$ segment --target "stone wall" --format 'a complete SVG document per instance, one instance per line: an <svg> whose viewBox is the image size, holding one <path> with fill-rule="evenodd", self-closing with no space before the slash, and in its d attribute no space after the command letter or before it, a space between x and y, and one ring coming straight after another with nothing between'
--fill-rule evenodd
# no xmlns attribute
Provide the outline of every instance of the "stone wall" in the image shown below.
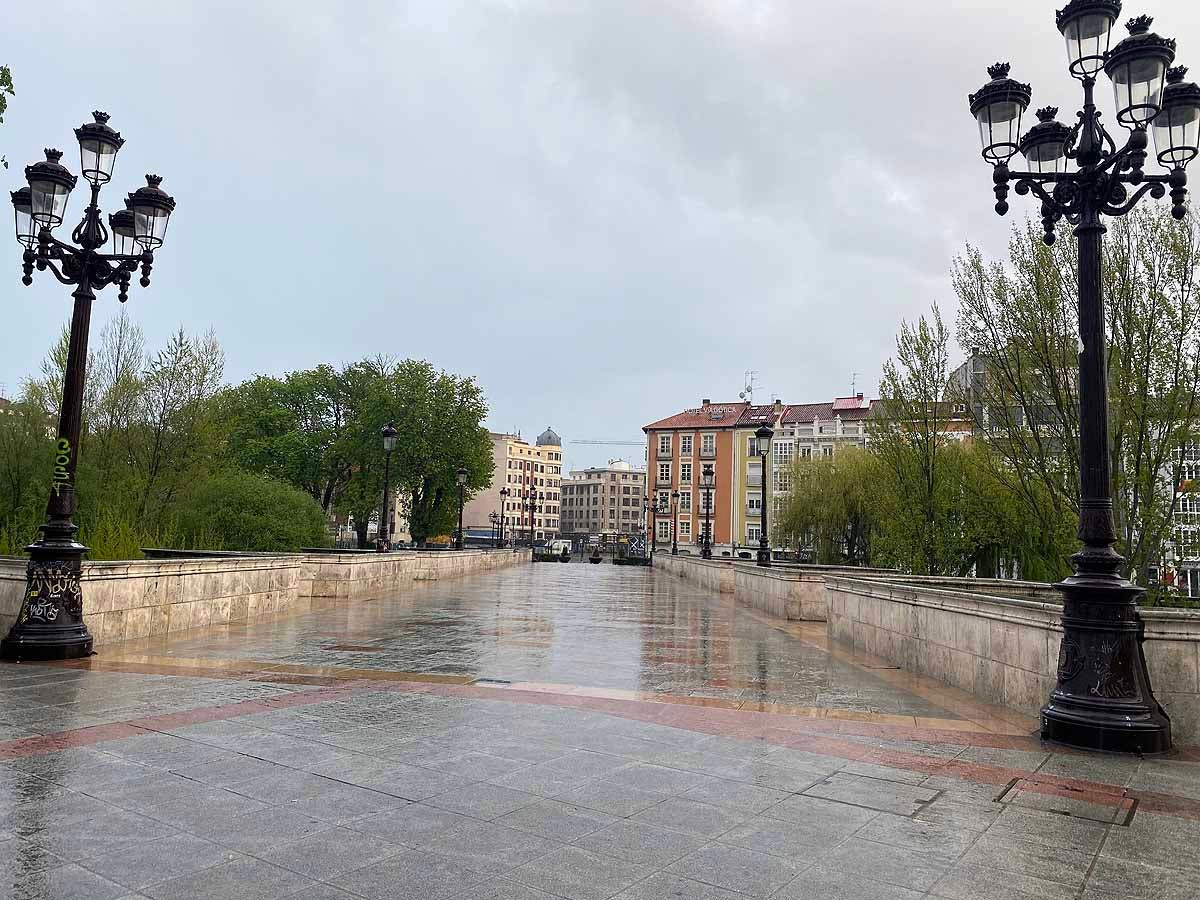
<svg viewBox="0 0 1200 900"><path fill-rule="evenodd" d="M735 563L731 560L710 560L681 556L673 556L668 552L659 551L654 554L654 567L681 578L705 589L720 593L733 593L735 589Z"/></svg>
<svg viewBox="0 0 1200 900"><path fill-rule="evenodd" d="M977 581L973 579L870 579L839 575L826 576L829 605L829 637L888 660L904 669L936 678L985 699L1035 716L1055 684L1061 629L1061 605L1050 600L1058 595L1050 586ZM1145 628L1145 652L1155 694L1171 717L1175 739L1182 744L1200 744L1200 611L1146 608L1140 612ZM1040 601L988 592L997 587L1047 598Z"/></svg>
<svg viewBox="0 0 1200 900"><path fill-rule="evenodd" d="M119 641L154 637L187 629L263 619L281 613L302 611L315 604L391 597L413 582L457 577L529 561L529 551L497 551L425 552L407 551L376 555L350 554L259 555L97 562L84 562L81 581L85 620L97 647ZM25 588L25 559L0 557L0 634L7 632L18 615Z"/></svg>
<svg viewBox="0 0 1200 900"><path fill-rule="evenodd" d="M384 554L307 554L300 589L302 596L317 600L357 601L381 598L411 583L458 577L529 562L529 550L464 550L460 551L400 551Z"/></svg>
<svg viewBox="0 0 1200 900"><path fill-rule="evenodd" d="M725 560L707 560L656 553L655 566L706 589L733 594L735 601L771 615L791 620L826 621L828 605L825 581L826 574L849 573L860 575L889 575L891 570L816 565L774 564L770 567L760 567L752 562Z"/></svg>

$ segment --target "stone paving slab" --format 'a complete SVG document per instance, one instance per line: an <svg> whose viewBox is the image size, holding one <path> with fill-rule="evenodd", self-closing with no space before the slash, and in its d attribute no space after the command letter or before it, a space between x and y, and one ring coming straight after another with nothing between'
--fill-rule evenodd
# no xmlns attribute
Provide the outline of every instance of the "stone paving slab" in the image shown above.
<svg viewBox="0 0 1200 900"><path fill-rule="evenodd" d="M0 883L14 899L293 900L523 900L805 898L1019 898L1194 898L1200 875L1200 760L1194 753L1144 760L1067 753L1014 730L1014 723L915 681L904 686L824 661L815 647L675 582L638 570L538 566L435 586L394 609L336 609L232 632L189 634L152 649L156 658L187 660L180 669L106 653L101 666L0 665L0 722L21 732L0 740ZM358 633L340 643L385 646L371 678L361 678L361 660L331 675L323 654L339 629ZM489 674L488 682L422 670L422 648L446 665ZM817 716L799 702L812 689L846 701ZM258 681L264 670L287 664L294 682ZM760 645L770 653L765 674L755 656ZM664 692L666 683L688 687L686 696Z"/></svg>

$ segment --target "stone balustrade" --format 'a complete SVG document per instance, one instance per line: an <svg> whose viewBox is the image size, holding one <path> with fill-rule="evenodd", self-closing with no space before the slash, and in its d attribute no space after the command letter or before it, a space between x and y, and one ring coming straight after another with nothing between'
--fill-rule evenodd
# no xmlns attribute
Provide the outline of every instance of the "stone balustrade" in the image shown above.
<svg viewBox="0 0 1200 900"><path fill-rule="evenodd" d="M888 570L785 563L777 563L770 567L759 567L753 562L733 560L709 560L659 553L655 555L655 567L710 590L733 594L736 602L780 618L792 620L826 621L828 605L824 577L829 574L848 573L879 575L896 574Z"/></svg>
<svg viewBox="0 0 1200 900"><path fill-rule="evenodd" d="M831 638L886 660L906 670L934 677L986 700L1036 716L1055 684L1061 635L1059 594L1049 585L968 579L867 578L832 574L826 578L829 607L828 631ZM1200 610L1144 608L1139 611L1144 625L1144 650L1155 695L1171 717L1174 739L1180 744L1200 744Z"/></svg>
<svg viewBox="0 0 1200 900"><path fill-rule="evenodd" d="M905 576L888 570L796 565L761 568L751 563L656 554L654 567L709 590L733 595L736 602L784 619L826 620L830 638L910 671L936 678L985 700L1036 716L1055 683L1061 634L1061 599L1050 584L989 579ZM1155 694L1170 716L1177 744L1200 745L1200 610L1143 608L1144 648Z"/></svg>
<svg viewBox="0 0 1200 900"><path fill-rule="evenodd" d="M253 621L333 602L356 602L394 596L414 582L458 577L529 561L529 551L464 550L460 551L400 551L383 554L308 553L304 554L160 558L124 561L84 562L82 575L85 620L98 648L115 642L159 636L192 628ZM6 633L18 615L25 590L25 558L0 558L0 633Z"/></svg>

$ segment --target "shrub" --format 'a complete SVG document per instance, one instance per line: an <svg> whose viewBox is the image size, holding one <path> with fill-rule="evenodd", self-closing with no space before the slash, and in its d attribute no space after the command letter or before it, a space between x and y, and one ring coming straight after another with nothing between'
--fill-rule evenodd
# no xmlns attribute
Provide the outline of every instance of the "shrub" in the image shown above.
<svg viewBox="0 0 1200 900"><path fill-rule="evenodd" d="M324 513L310 495L278 480L242 471L231 470L217 473L196 483L181 500L178 515L178 531L183 546L195 549L250 551L293 551L305 546L322 546L329 542Z"/></svg>

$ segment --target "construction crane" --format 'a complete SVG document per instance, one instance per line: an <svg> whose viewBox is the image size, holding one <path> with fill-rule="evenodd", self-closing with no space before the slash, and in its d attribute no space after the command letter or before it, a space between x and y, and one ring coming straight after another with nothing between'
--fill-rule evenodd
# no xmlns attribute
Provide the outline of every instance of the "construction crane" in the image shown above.
<svg viewBox="0 0 1200 900"><path fill-rule="evenodd" d="M636 447L643 447L647 444L645 440L632 442L618 441L594 440L569 440L565 443L572 444Z"/></svg>

